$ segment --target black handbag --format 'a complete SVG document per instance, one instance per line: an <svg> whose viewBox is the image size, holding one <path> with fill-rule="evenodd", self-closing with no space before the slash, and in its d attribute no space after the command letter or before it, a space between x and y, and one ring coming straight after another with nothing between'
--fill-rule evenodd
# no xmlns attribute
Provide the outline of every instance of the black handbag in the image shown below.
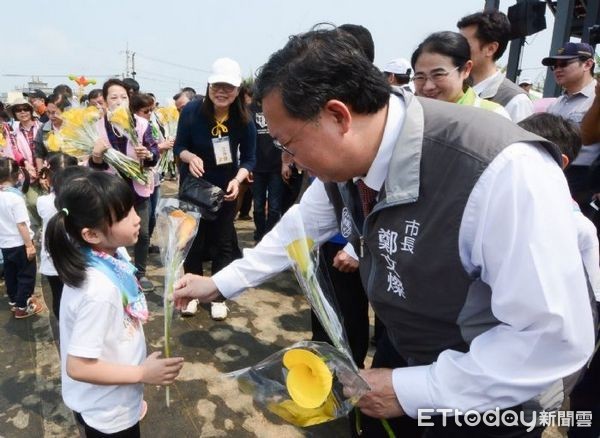
<svg viewBox="0 0 600 438"><path fill-rule="evenodd" d="M179 192L179 199L186 202L196 205L199 209L203 219L208 220L213 220L217 218L217 213L221 207L225 194L223 190L201 178L197 178L189 174L180 185Z"/></svg>

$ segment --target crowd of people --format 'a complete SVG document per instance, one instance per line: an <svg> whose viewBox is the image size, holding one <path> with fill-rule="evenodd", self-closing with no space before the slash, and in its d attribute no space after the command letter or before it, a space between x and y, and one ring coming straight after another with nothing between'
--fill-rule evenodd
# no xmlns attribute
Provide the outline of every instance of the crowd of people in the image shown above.
<svg viewBox="0 0 600 438"><path fill-rule="evenodd" d="M199 302L211 303L211 318L225 321L229 311L226 300L288 268L285 230L294 215L315 229L322 269L327 271L354 360L371 389L356 405L362 411L360 431L353 420L349 436L386 436L382 417L397 436L459 437L541 437L543 423L528 431L523 424L466 426L435 416L426 428L416 422L420 409L498 410L531 413L570 407L597 415L589 429L571 428L570 436L597 436L600 431L600 366L594 352L600 296L600 86L594 78L594 49L587 42L566 42L558 52L539 61L550 68L564 93L544 108L536 108L528 93L532 81L523 77L516 85L501 73L496 64L507 48L511 26L506 15L494 10L467 15L457 22L457 31L435 31L416 46L411 57L393 59L380 70L373 64L375 47L369 31L361 25L319 28L291 37L286 46L272 55L255 78L243 79L239 63L227 57L214 61L203 96L188 86L172 97L179 116L176 138L169 138L155 113L158 101L133 79L110 79L78 100L64 84L47 96L38 89L0 110L4 143L0 160L0 236L7 296L17 320L41 313L44 305L33 295L37 271L47 279L53 295L52 310L60 325L63 397L90 436L139 436L139 421L146 410L141 383L169 384L177 377L184 358L159 359L155 353L147 356L142 326L148 315L144 294L155 290L147 271L161 182L201 179L223 190L223 201L215 216L203 218L184 264L185 276L176 283L176 303L186 317L197 313ZM96 125L98 139L84 160L51 150L49 135L61 129L63 112L77 105L97 107L103 116ZM111 170L104 154L112 148L134 158L154 177L146 185ZM137 144L117 130L108 116L119 107L127 107L134 117ZM248 219L252 204L256 246L240 253L234 221ZM171 150L176 158L177 172L157 170L159 158ZM329 341L326 332L313 314L313 341ZM377 346L371 367L364 370L369 341ZM375 311L375 334L370 338L369 307ZM210 262L210 277L204 276L203 262Z"/></svg>

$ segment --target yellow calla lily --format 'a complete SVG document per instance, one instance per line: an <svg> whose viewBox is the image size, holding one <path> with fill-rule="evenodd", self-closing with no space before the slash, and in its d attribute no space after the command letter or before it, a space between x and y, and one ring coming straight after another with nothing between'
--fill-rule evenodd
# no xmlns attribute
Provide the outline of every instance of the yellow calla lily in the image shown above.
<svg viewBox="0 0 600 438"><path fill-rule="evenodd" d="M48 150L52 152L57 152L61 150L63 145L63 143L61 139L53 132L50 132L47 139Z"/></svg>
<svg viewBox="0 0 600 438"><path fill-rule="evenodd" d="M333 394L330 394L325 402L319 407L315 409L308 409L300 406L292 400L286 400L280 403L272 403L267 406L270 411L282 418L286 421L297 426L306 427L318 424L332 420L336 418L335 413L335 408L336 404Z"/></svg>
<svg viewBox="0 0 600 438"><path fill-rule="evenodd" d="M311 265L311 250L314 245L314 241L309 238L302 238L295 240L286 246L286 250L288 254L298 265L302 273L305 274L309 271L308 270Z"/></svg>
<svg viewBox="0 0 600 438"><path fill-rule="evenodd" d="M168 214L171 217L175 219L180 219L182 220L177 229L177 236L178 240L177 247L182 249L187 244L194 232L196 227L196 219L192 216L186 213L181 210L175 210Z"/></svg>
<svg viewBox="0 0 600 438"><path fill-rule="evenodd" d="M285 353L283 357L283 364L289 371L286 380L286 385L289 395L296 404L302 408L313 409L323 405L331 391L333 382L333 377L331 372L325 363L320 357L308 350L302 349L293 349Z"/></svg>

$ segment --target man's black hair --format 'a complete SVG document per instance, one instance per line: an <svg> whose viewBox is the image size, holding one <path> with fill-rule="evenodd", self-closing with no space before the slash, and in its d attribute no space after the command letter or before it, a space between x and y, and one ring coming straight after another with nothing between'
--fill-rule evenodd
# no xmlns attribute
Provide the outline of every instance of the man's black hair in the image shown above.
<svg viewBox="0 0 600 438"><path fill-rule="evenodd" d="M280 92L283 104L291 116L303 120L308 120L316 118L325 104L332 99L338 99L350 107L355 113L368 114L376 113L387 104L391 90L389 83L381 73L362 53L361 49L357 46L356 39L346 32L338 29L331 30L314 30L301 35L292 36L284 48L272 54L268 61L261 69L255 82L254 99L259 102L274 90Z"/></svg>
<svg viewBox="0 0 600 438"><path fill-rule="evenodd" d="M369 30L362 25L350 24L343 24L338 28L349 33L356 38L360 45L366 57L373 63L375 55L374 42L371 34Z"/></svg>
<svg viewBox="0 0 600 438"><path fill-rule="evenodd" d="M488 44L494 42L498 42L498 48L494 54L492 59L497 60L502 56L506 49L509 41L511 30L511 26L507 16L498 10L492 11L486 11L474 13L461 18L456 25L460 29L474 25L478 28L475 35L481 44Z"/></svg>
<svg viewBox="0 0 600 438"><path fill-rule="evenodd" d="M560 151L569 159L569 163L572 163L577 156L582 146L581 141L580 131L577 125L570 121L560 116L548 113L536 113L517 123L521 128L540 136L550 141L559 147Z"/></svg>

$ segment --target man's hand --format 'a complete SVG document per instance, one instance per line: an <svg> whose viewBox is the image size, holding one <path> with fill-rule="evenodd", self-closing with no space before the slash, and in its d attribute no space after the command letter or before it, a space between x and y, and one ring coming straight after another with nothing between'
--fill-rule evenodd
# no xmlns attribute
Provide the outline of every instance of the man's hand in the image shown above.
<svg viewBox="0 0 600 438"><path fill-rule="evenodd" d="M282 163L281 174L282 178L284 181L284 182L289 184L290 179L292 174L292 171L289 165L287 164Z"/></svg>
<svg viewBox="0 0 600 438"><path fill-rule="evenodd" d="M367 415L374 418L393 418L403 416L404 412L395 394L392 381L392 369L382 368L372 368L374 369L361 370L360 375L367 382L371 388L370 392L361 397L357 404L361 411Z"/></svg>
<svg viewBox="0 0 600 438"><path fill-rule="evenodd" d="M334 258L333 263L333 267L337 269L341 272L348 273L353 272L357 270L359 266L359 262L348 254L348 253L343 250L339 250Z"/></svg>
<svg viewBox="0 0 600 438"><path fill-rule="evenodd" d="M28 260L31 261L35 259L36 255L36 249L33 243L31 241L29 244L25 245L26 255Z"/></svg>
<svg viewBox="0 0 600 438"><path fill-rule="evenodd" d="M190 274L186 274L182 278L175 282L174 287L173 299L177 309L185 308L191 299L198 299L202 302L208 303L222 297L215 284L211 278Z"/></svg>

